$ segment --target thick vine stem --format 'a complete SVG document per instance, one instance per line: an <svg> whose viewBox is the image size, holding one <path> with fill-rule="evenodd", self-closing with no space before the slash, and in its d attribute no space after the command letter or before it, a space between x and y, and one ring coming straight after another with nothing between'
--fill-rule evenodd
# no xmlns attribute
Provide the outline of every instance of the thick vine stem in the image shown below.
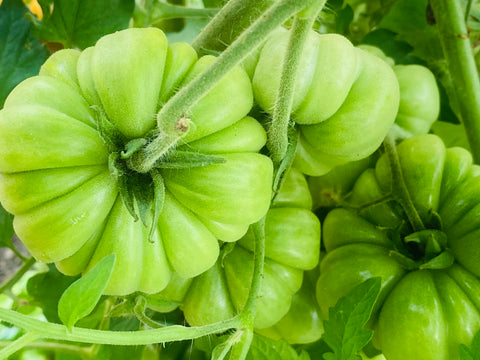
<svg viewBox="0 0 480 360"><path fill-rule="evenodd" d="M267 9L273 5L274 0L230 0L205 27L193 42L192 45L198 53L203 53L209 50L222 51L242 32L247 28L264 13ZM232 28L232 23L236 24Z"/></svg>
<svg viewBox="0 0 480 360"><path fill-rule="evenodd" d="M318 14L324 7L326 0L320 0L313 3L308 9L308 11L303 11L296 16L294 22L290 35L278 91L271 124L268 131L268 135L267 146L269 150L273 161L278 164L286 155L288 143L288 128L295 90L295 81L303 49L308 35Z"/></svg>
<svg viewBox="0 0 480 360"><path fill-rule="evenodd" d="M384 139L384 147L389 159L392 176L392 192L394 197L400 204L404 210L415 232L421 231L426 229L413 203L404 179L397 151L394 137L390 134Z"/></svg>
<svg viewBox="0 0 480 360"><path fill-rule="evenodd" d="M122 345L144 345L193 339L208 335L220 333L241 327L242 323L240 317L235 317L226 321L216 323L200 327L188 327L179 325L169 326L164 328L135 331L113 331L90 329L73 327L71 331L67 330L66 326L42 321L24 315L11 310L0 308L0 320L4 321L18 327L33 333L40 334L42 339L47 339L95 344Z"/></svg>
<svg viewBox="0 0 480 360"><path fill-rule="evenodd" d="M24 347L40 338L40 336L33 332L27 332L27 333L23 335L19 338L11 343L6 347L0 350L0 359L8 359L8 357Z"/></svg>
<svg viewBox="0 0 480 360"><path fill-rule="evenodd" d="M436 22L440 33L440 38L447 63L458 101L460 114L465 127L466 134L476 163L480 163L480 82L468 34L460 1L444 0L431 0L430 2L434 13Z"/></svg>

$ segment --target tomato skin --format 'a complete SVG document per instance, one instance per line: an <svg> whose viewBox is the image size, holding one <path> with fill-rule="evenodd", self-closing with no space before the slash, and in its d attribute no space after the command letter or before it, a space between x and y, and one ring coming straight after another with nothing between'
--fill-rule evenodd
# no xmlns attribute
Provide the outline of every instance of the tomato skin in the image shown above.
<svg viewBox="0 0 480 360"><path fill-rule="evenodd" d="M155 114L176 90L190 81L215 60L210 56L198 59L194 49L185 43L168 45L164 34L157 28L123 30L101 38L96 45L81 52L74 50L62 50L50 57L42 67L38 76L25 80L11 92L0 115L0 200L5 208L15 215L14 224L16 232L35 258L44 262L54 262L63 273L73 275L86 272L105 256L113 252L117 255L115 268L105 294L126 295L136 291L155 293L166 287L173 272L185 278L197 276L215 264L219 251L218 240L236 241L244 235L249 225L264 216L270 204L273 166L269 158L258 153L266 141L265 131L255 119L246 116L253 104L253 95L248 75L240 68L235 68L185 114L191 119L191 128L177 150L195 151L224 158L224 163L186 169L159 169L166 186L165 204L151 243L148 228L131 217L120 195L120 177L108 166L111 153L123 151L125 143L112 148L98 128L99 113L104 114L120 133L123 142L148 135L157 125Z"/></svg>
<svg viewBox="0 0 480 360"><path fill-rule="evenodd" d="M279 321L289 310L293 294L300 289L304 271L315 267L318 262L320 247L320 222L310 210L312 203L305 177L297 170L291 168L282 187L266 216L265 232L266 236L265 250L266 254L265 267L262 288L257 304L257 312L254 326L258 329L269 327ZM253 273L253 258L254 238L251 228L245 236L236 243L233 249L223 251L216 265L187 284L181 279L172 280L165 290L152 296L153 299L160 299L164 302L180 303L186 319L191 326L199 326L231 318L245 306ZM154 306L155 310L172 310L169 306L160 307Z"/></svg>
<svg viewBox="0 0 480 360"><path fill-rule="evenodd" d="M312 31L308 36L300 61L298 75L295 80L295 88L292 111L292 119L299 124L300 134L295 165L305 174L318 176L326 173L336 166L366 157L373 153L380 145L393 122L398 109L399 97L399 86L394 73L390 66L379 58L353 46L346 38L335 34L320 35ZM271 113L274 107L283 64L283 57L278 55L285 53L290 33L286 30L275 33L267 41L259 55L252 81L255 99L262 109Z"/></svg>
<svg viewBox="0 0 480 360"><path fill-rule="evenodd" d="M479 167L472 164L471 154L460 148L447 149L439 138L433 135L424 135L404 140L397 148L403 175L413 203L426 226L440 226L431 217L432 210L438 213L447 240L446 249L456 258L453 264L446 263L438 268L426 268L427 260L422 260L416 268L407 268L393 253L399 251L392 235L402 222L409 223L403 212L390 202L367 207L357 214L348 209L334 209L327 216L323 225L323 238L327 253L321 264L320 276L317 283L317 297L324 317L328 315L328 309L357 284L369 278L379 276L383 279L381 292L369 325L375 330L374 345L383 352L387 360L411 359L416 360L459 360L459 344L470 344L474 335L480 328L480 285L478 259L479 245L473 241L480 228L477 205L480 198ZM384 154L377 162L375 169L368 169L359 177L348 200L352 206L375 202L390 191L392 184L388 157ZM417 259L414 252L408 252L412 259ZM401 232L402 238L413 231Z"/></svg>

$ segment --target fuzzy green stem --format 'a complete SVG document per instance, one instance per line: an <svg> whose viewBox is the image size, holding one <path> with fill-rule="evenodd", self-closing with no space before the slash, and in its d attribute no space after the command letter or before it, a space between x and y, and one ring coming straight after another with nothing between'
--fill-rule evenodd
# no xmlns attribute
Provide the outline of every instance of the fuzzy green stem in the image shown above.
<svg viewBox="0 0 480 360"><path fill-rule="evenodd" d="M259 296L261 288L261 285L263 278L265 259L265 217L264 217L252 226L255 238L254 259L254 269L249 294L244 308L240 316L247 327L253 327L256 310L256 302Z"/></svg>
<svg viewBox="0 0 480 360"><path fill-rule="evenodd" d="M294 21L290 36L282 71L277 97L272 118L272 122L268 132L267 146L270 151L272 159L276 164L280 163L286 154L288 145L288 128L295 90L295 81L299 67L300 60L307 37L318 14L322 9L327 0L318 0L307 11L303 11L297 15Z"/></svg>
<svg viewBox="0 0 480 360"><path fill-rule="evenodd" d="M118 345L143 345L193 339L212 334L221 333L233 328L239 328L242 324L241 320L237 317L224 321L200 327L189 327L178 325L163 328L137 331L113 331L79 328L75 327L70 331L63 325L45 322L24 315L11 310L0 308L0 319L15 326L35 333L39 333L43 339L50 339L60 341L71 341L84 343Z"/></svg>
<svg viewBox="0 0 480 360"><path fill-rule="evenodd" d="M35 264L36 260L32 257L26 260L26 261L18 271L8 280L0 287L0 294L4 293L7 289L9 289L16 283L17 283L20 278Z"/></svg>
<svg viewBox="0 0 480 360"><path fill-rule="evenodd" d="M431 0L430 2L434 13L436 22L440 33L440 38L450 74L458 102L460 115L464 124L466 133L472 152L475 162L480 164L480 82L468 34L460 1L444 0Z"/></svg>
<svg viewBox="0 0 480 360"><path fill-rule="evenodd" d="M286 20L309 4L309 1L299 0L280 0L231 44L216 60L214 64L206 69L196 77L186 86L180 89L162 108L157 115L157 121L159 129L159 136L146 146L131 157L128 165L133 170L144 173L149 171L160 157L162 156L188 132L189 126L187 113L192 106L207 93L230 71L237 65L251 52L264 41L266 35L271 32Z"/></svg>
<svg viewBox="0 0 480 360"><path fill-rule="evenodd" d="M27 332L27 333L23 335L19 338L11 343L6 347L0 350L0 359L8 359L8 357L24 347L29 344L40 338L40 336L32 332Z"/></svg>
<svg viewBox="0 0 480 360"><path fill-rule="evenodd" d="M392 176L392 194L394 197L400 204L404 210L414 231L417 232L426 229L414 205L404 179L403 173L399 159L394 138L390 133L384 140L384 147L389 159Z"/></svg>
<svg viewBox="0 0 480 360"><path fill-rule="evenodd" d="M202 51L207 49L222 50L227 46L243 31L252 23L269 7L273 4L273 0L230 0L216 15L206 26L193 42L192 45L197 52L202 53ZM235 26L231 27L234 22Z"/></svg>
<svg viewBox="0 0 480 360"><path fill-rule="evenodd" d="M193 8L171 4L159 1L155 1L157 2L153 5L150 22L152 24L159 21L167 19L184 18L207 18L215 16L220 9L216 8Z"/></svg>

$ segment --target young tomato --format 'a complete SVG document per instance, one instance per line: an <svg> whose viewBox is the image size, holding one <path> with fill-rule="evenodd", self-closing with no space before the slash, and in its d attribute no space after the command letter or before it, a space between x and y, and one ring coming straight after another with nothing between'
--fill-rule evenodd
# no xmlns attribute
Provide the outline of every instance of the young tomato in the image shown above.
<svg viewBox="0 0 480 360"><path fill-rule="evenodd" d="M399 105L399 86L394 72L390 66L378 57L353 46L345 37L335 34L319 34L311 30L308 36L299 63L298 73L296 77L291 118L299 125L300 135L295 162L296 166L305 174L318 176L326 173L336 166L366 157L373 153L380 145L394 121ZM248 59L248 68L257 60L252 80L255 100L263 110L272 113L274 109L284 61L284 56L289 40L289 31L283 30L274 33L267 41L256 59Z"/></svg>
<svg viewBox="0 0 480 360"><path fill-rule="evenodd" d="M480 328L480 266L478 260L480 249L478 238L480 230L480 167L472 164L471 154L462 148L446 148L441 140L432 134L406 139L397 148L400 166L413 205L423 225L419 228L418 220L412 220L412 212L404 208L388 197L393 185L389 160L386 154L379 159L375 168L366 170L358 179L349 198L350 209L338 208L328 214L323 225L323 237L327 255L322 259L320 276L317 285L317 297L324 316L328 314L329 307L356 285L371 277L382 277L382 288L369 324L374 330L374 345L383 352L387 360L459 360L459 344L470 344L474 335Z"/></svg>
<svg viewBox="0 0 480 360"><path fill-rule="evenodd" d="M266 216L265 231L265 268L260 292L256 306L255 328L260 329L271 326L280 320L289 310L293 295L300 289L304 271L315 267L318 262L320 247L320 223L311 210L311 199L304 176L297 170L291 169L279 192ZM254 232L250 230L244 237L235 244L233 249L227 245L214 267L192 280L177 279L172 281L163 292L149 297L149 304L159 303L163 306L151 306L154 310L169 311L179 304L189 324L193 326L199 326L231 318L244 308L250 289L250 285L253 274L254 262L253 252L254 246ZM166 302L174 306L165 307Z"/></svg>
<svg viewBox="0 0 480 360"><path fill-rule="evenodd" d="M62 273L70 275L86 272L108 254L116 253L116 263L105 294L123 295L138 291L155 294L169 283L171 271L186 278L198 275L214 265L219 252L218 240L233 241L242 237L250 224L260 219L268 209L271 197L272 163L266 156L257 153L267 140L264 130L255 120L246 116L254 102L249 77L241 68L235 68L185 114L190 129L177 146L171 149L155 171L156 179L163 179L165 193L162 210L150 239L149 228L152 224L150 207L153 201L153 175L133 172L122 158L127 151L126 146L133 139L149 142L157 127L156 112L174 93L212 63L215 59L209 55L200 59L188 44L168 44L164 33L155 28L136 29L132 28L102 37L95 46L82 51L63 50L56 53L44 64L38 76L25 80L11 92L0 115L0 200L5 208L15 215L14 226L17 234L38 261L55 262ZM206 166L186 167L174 161L180 155L216 157L222 161ZM146 216L137 222L132 216L125 193L134 194L137 201L131 208Z"/></svg>

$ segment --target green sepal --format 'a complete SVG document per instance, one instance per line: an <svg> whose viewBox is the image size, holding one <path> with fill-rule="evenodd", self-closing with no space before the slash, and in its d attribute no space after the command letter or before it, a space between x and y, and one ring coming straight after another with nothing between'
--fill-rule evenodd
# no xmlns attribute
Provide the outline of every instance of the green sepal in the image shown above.
<svg viewBox="0 0 480 360"><path fill-rule="evenodd" d="M100 136L107 146L110 152L116 151L121 148L126 142L126 137L110 122L105 113L103 109L96 105L92 105L90 108L93 110L95 117L98 132Z"/></svg>
<svg viewBox="0 0 480 360"><path fill-rule="evenodd" d="M131 190L128 185L128 179L130 179L126 176L124 175L119 177L118 178L118 182L120 194L121 194L124 206L126 207L128 211L134 219L134 221L138 221L139 218L136 212L134 202L135 200L133 192Z"/></svg>
<svg viewBox="0 0 480 360"><path fill-rule="evenodd" d="M163 210L164 203L165 199L165 186L163 178L158 170L154 169L150 172L153 182L153 217L151 227L149 233L149 241L152 241L155 230L156 229L159 217Z"/></svg>
<svg viewBox="0 0 480 360"><path fill-rule="evenodd" d="M217 156L209 155L195 152L185 151L181 151L177 150L159 161L155 164L155 168L168 169L186 169L194 167L202 167L217 164L224 163L227 161L225 159Z"/></svg>
<svg viewBox="0 0 480 360"><path fill-rule="evenodd" d="M419 264L415 261L401 253L393 250L389 252L389 256L395 259L404 269L409 270L415 270L419 268Z"/></svg>
<svg viewBox="0 0 480 360"><path fill-rule="evenodd" d="M128 187L133 194L137 207L138 214L143 224L147 227L151 225L151 210L153 206L154 198L154 189L151 176L148 174L143 174L134 172L128 175Z"/></svg>
<svg viewBox="0 0 480 360"><path fill-rule="evenodd" d="M423 264L419 266L419 269L444 269L450 267L455 261L455 259L453 255L450 251L446 250L445 250L435 257Z"/></svg>
<svg viewBox="0 0 480 360"><path fill-rule="evenodd" d="M125 146L125 150L123 150L120 154L121 158L123 159L127 159L129 158L141 148L145 145L147 144L147 140L144 138L137 138L128 142Z"/></svg>

